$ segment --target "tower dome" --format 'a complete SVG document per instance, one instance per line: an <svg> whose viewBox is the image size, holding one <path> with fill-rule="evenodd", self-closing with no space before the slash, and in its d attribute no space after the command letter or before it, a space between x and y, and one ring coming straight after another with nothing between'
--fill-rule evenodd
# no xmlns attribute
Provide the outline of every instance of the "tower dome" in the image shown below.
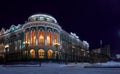
<svg viewBox="0 0 120 74"><path fill-rule="evenodd" d="M57 20L53 17L49 15L45 14L33 14L35 15L31 15L28 19L29 22L36 21L45 21L53 23L57 23Z"/></svg>

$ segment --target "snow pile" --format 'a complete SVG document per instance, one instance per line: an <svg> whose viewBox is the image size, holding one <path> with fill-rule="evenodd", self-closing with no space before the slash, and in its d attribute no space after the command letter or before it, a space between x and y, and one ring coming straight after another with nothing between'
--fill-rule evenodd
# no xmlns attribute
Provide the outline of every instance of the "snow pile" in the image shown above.
<svg viewBox="0 0 120 74"><path fill-rule="evenodd" d="M120 62L108 61L110 62L102 63L96 63L96 66L112 66L115 67L113 66L120 67Z"/></svg>
<svg viewBox="0 0 120 74"><path fill-rule="evenodd" d="M58 66L61 67L74 67L75 65L74 64L70 64L64 65L66 64L62 64Z"/></svg>
<svg viewBox="0 0 120 74"><path fill-rule="evenodd" d="M120 62L116 62L112 61L110 62L104 63L101 65L106 66L120 66Z"/></svg>
<svg viewBox="0 0 120 74"><path fill-rule="evenodd" d="M66 65L65 64L61 64L60 67L67 67L71 68L69 67L76 68L84 68L84 66L91 66L93 64L87 63L76 63L78 64L72 63L70 63Z"/></svg>

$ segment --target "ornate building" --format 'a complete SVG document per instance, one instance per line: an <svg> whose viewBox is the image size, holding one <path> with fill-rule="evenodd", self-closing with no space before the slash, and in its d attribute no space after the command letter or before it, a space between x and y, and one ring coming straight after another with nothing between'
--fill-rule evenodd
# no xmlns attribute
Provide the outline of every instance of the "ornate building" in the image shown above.
<svg viewBox="0 0 120 74"><path fill-rule="evenodd" d="M22 60L26 58L31 59L59 59L63 60L66 59L70 61L75 60L80 60L80 56L86 56L87 54L87 52L86 52L89 48L89 44L85 41L81 41L78 36L74 33L69 34L68 32L64 31L58 23L56 19L53 17L49 15L43 14L36 14L31 16L27 19L29 20L23 24L18 24L17 26L13 25L8 29L6 30L2 28L2 29L0 32L0 56L4 58L7 57L7 60L18 60L22 59ZM78 57L75 57L76 56Z"/></svg>

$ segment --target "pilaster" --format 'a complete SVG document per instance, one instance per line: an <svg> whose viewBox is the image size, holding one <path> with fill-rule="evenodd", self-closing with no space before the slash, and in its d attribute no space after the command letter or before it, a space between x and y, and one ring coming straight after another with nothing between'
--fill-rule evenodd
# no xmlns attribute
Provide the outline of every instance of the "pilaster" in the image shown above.
<svg viewBox="0 0 120 74"><path fill-rule="evenodd" d="M45 31L44 34L45 32L44 36L45 34L44 38L45 37L44 41L45 39L45 47L47 44L47 27L45 27Z"/></svg>
<svg viewBox="0 0 120 74"><path fill-rule="evenodd" d="M36 45L38 45L38 27L36 27Z"/></svg>

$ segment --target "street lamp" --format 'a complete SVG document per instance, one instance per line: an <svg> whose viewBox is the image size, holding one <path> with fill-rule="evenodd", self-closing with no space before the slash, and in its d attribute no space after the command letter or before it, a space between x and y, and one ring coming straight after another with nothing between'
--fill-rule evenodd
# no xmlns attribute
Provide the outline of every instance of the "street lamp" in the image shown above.
<svg viewBox="0 0 120 74"><path fill-rule="evenodd" d="M25 53L26 57L28 57L28 53L27 49L29 44L31 44L27 41L23 42L23 43L25 46Z"/></svg>
<svg viewBox="0 0 120 74"><path fill-rule="evenodd" d="M8 43L6 46L5 44L5 63L7 63L7 52L9 47Z"/></svg>
<svg viewBox="0 0 120 74"><path fill-rule="evenodd" d="M59 43L54 43L54 45L56 48L55 55L56 53L56 59L58 63L58 53L59 55L58 49L60 45Z"/></svg>

